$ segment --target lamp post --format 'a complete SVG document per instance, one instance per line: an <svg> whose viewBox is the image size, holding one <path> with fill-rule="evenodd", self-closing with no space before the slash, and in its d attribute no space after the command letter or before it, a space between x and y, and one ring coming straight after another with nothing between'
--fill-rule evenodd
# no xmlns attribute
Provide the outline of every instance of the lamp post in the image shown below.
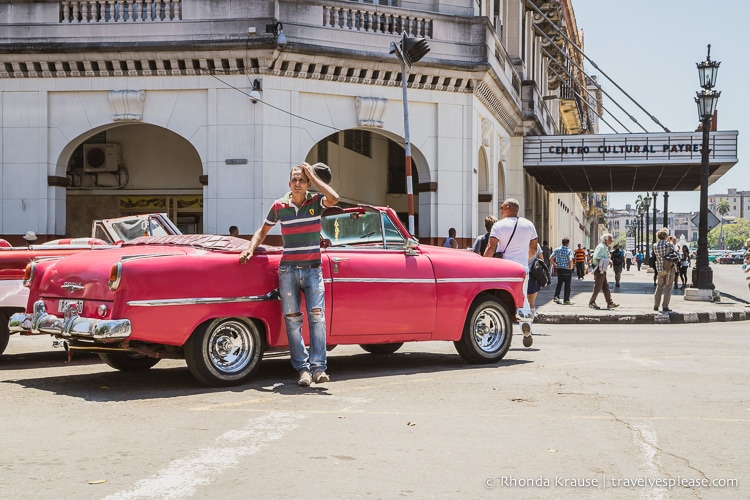
<svg viewBox="0 0 750 500"><path fill-rule="evenodd" d="M650 255L648 230L649 228L649 210L651 199L648 195L643 199L643 206L645 207L644 211L646 216L645 233L645 241L644 239L645 247L645 262L648 263Z"/></svg>
<svg viewBox="0 0 750 500"><path fill-rule="evenodd" d="M654 191L652 194L653 196L653 216L652 225L653 223L652 232L652 244L656 243L657 223L657 201L658 193Z"/></svg>
<svg viewBox="0 0 750 500"><path fill-rule="evenodd" d="M663 227L669 227L668 220L668 201L669 195L667 191L665 191L663 195L664 199L663 223Z"/></svg>
<svg viewBox="0 0 750 500"><path fill-rule="evenodd" d="M412 64L418 61L427 54L430 50L429 46L424 38L408 37L404 30L401 42L392 41L390 45L390 54L395 53L401 64L402 94L404 113L405 164L408 210L408 228L411 235L415 236L413 191L412 172L412 160L409 130L409 121L407 91L407 79L408 69L411 69Z"/></svg>
<svg viewBox="0 0 750 500"><path fill-rule="evenodd" d="M713 90L715 85L720 62L710 60L710 52L711 44L707 48L707 57L705 61L697 64L702 91L698 92L695 99L702 128L701 169L700 201L699 224L696 263L692 272L692 282L691 287L701 290L713 290L715 287L713 283L713 273L708 260L708 190L709 168L709 153L710 125L715 113L720 92Z"/></svg>
<svg viewBox="0 0 750 500"><path fill-rule="evenodd" d="M644 252L643 247L643 223L644 211L643 207L639 207L639 231L640 233L639 238L639 242L638 251L642 253Z"/></svg>

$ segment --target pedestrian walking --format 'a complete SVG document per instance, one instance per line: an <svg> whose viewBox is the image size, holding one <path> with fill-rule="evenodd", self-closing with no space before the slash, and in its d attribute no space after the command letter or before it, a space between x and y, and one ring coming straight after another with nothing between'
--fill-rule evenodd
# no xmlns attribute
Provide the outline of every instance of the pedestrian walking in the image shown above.
<svg viewBox="0 0 750 500"><path fill-rule="evenodd" d="M669 233L669 229L665 227L657 231L656 235L658 240L653 246L653 253L655 260L655 271L657 276L656 289L654 295L654 311L658 311L661 303L661 312L673 312L669 307L672 291L672 287L675 276L673 263L666 256L677 253L672 242L667 240Z"/></svg>
<svg viewBox="0 0 750 500"><path fill-rule="evenodd" d="M530 263L537 253L538 239L537 232L532 222L525 218L518 216L520 205L519 200L512 198L508 198L501 205L501 219L493 225L487 247L484 254L485 257L500 257L516 262L524 267L528 279ZM532 331L533 316L531 312L526 291L528 285L524 282L524 306L516 311L523 334L523 345L528 348L533 344Z"/></svg>
<svg viewBox="0 0 750 500"><path fill-rule="evenodd" d="M630 249L626 249L625 254L625 267L626 271L629 271L631 266L633 262L633 253Z"/></svg>
<svg viewBox="0 0 750 500"><path fill-rule="evenodd" d="M495 222L497 222L497 218L491 215L487 215L484 220L484 224L486 231L486 233L477 237L472 248L473 252L483 255L489 241L490 232Z"/></svg>
<svg viewBox="0 0 750 500"><path fill-rule="evenodd" d="M326 349L326 327L324 305L325 292L321 267L320 240L322 210L337 204L340 196L316 174L316 168L329 167L319 163L312 166L305 162L290 170L289 191L283 198L274 201L263 224L255 231L247 249L240 254L240 264L247 262L275 224L280 222L283 245L283 251L279 267L279 292L286 328L292 365L299 375L298 386L306 387L312 383L328 383ZM305 298L310 333L309 354L302 335L303 316L300 310L301 293ZM308 189L313 184L320 192L315 194L309 193Z"/></svg>
<svg viewBox="0 0 750 500"><path fill-rule="evenodd" d="M587 253L586 249L581 246L583 245L579 243L576 250L574 252L574 257L577 275L577 278L580 280L584 279L586 269L585 269L587 258Z"/></svg>
<svg viewBox="0 0 750 500"><path fill-rule="evenodd" d="M641 269L641 268L644 258L643 254L641 251L637 251L635 259L636 259L637 269L639 272Z"/></svg>
<svg viewBox="0 0 750 500"><path fill-rule="evenodd" d="M681 251L680 270L679 276L682 283L682 289L684 290L686 286L687 280L687 275L688 269L691 265L691 259L689 250L687 245L683 245Z"/></svg>
<svg viewBox="0 0 750 500"><path fill-rule="evenodd" d="M557 283L554 295L554 301L559 304L568 305L573 304L570 300L572 275L574 260L574 256L573 252L568 246L570 241L568 237L562 238L562 244L553 250L551 259L553 267L556 269L557 279ZM562 302L560 300L560 291L564 284L564 294Z"/></svg>
<svg viewBox="0 0 750 500"><path fill-rule="evenodd" d="M620 282L624 261L624 253L620 248L619 244L615 244L614 248L611 253L610 256L615 278L615 287L618 288L620 287Z"/></svg>
<svg viewBox="0 0 750 500"><path fill-rule="evenodd" d="M592 295L589 301L589 307L593 309L600 309L596 302L599 292L603 293L607 305L607 309L613 309L619 306L612 299L607 277L607 269L610 263L609 254L609 246L612 244L613 238L609 232L602 235L599 244L594 251L592 259L594 282L594 287Z"/></svg>
<svg viewBox="0 0 750 500"><path fill-rule="evenodd" d="M453 248L455 249L458 248L458 244L456 238L456 229L454 228L449 228L449 232L448 236L444 242L442 246L444 247Z"/></svg>

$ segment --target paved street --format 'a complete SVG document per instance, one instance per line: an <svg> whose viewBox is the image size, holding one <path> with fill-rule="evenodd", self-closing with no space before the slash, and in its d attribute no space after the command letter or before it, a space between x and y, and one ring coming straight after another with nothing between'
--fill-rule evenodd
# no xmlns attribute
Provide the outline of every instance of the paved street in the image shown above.
<svg viewBox="0 0 750 500"><path fill-rule="evenodd" d="M313 495L329 498L748 498L750 460L748 383L750 379L749 344L745 322L674 325L537 325L534 347L524 350L519 334L505 360L497 365L476 367L463 364L450 343L408 344L393 356L371 356L354 346L337 348L330 354L331 383L307 389L297 388L287 358L265 360L255 382L238 388L212 389L198 385L181 361L164 361L145 374L118 373L89 356L78 356L67 366L63 352L49 350L49 338L12 338L6 355L0 360L1 418L4 428L0 484L3 498L301 498Z"/></svg>

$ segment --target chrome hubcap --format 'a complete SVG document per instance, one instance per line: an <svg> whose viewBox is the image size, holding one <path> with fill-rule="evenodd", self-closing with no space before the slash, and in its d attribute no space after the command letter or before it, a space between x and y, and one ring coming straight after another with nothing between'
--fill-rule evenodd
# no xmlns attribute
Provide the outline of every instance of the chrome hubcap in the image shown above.
<svg viewBox="0 0 750 500"><path fill-rule="evenodd" d="M228 321L219 325L212 331L208 341L208 353L211 364L218 370L225 373L235 373L241 371L248 365L254 351L254 344L252 336L246 325L238 321Z"/></svg>
<svg viewBox="0 0 750 500"><path fill-rule="evenodd" d="M489 353L497 351L503 343L507 334L506 327L500 314L496 310L490 309L484 309L477 315L473 325L474 338L477 346L483 351Z"/></svg>

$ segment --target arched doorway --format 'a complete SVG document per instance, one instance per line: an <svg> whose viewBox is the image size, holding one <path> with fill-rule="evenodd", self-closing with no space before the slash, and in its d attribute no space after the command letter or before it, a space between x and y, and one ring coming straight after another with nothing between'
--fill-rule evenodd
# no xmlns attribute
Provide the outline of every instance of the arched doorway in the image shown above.
<svg viewBox="0 0 750 500"><path fill-rule="evenodd" d="M148 124L130 123L92 131L76 140L77 144L67 158L61 158L69 183L66 192L66 232L72 236L90 235L91 220L150 212L165 212L184 233L201 233L203 229L203 192L200 178L203 173L200 158L192 143L168 129Z"/></svg>
<svg viewBox="0 0 750 500"><path fill-rule="evenodd" d="M320 141L309 151L306 159L309 163L322 162L330 166L333 172L332 187L338 191L344 205L361 203L379 206L390 206L396 211L404 224L408 224L408 208L405 167L405 150L402 138L385 132L362 129L347 129L332 134ZM422 154L412 145L412 171L414 194L415 220L415 232L420 235L420 218L426 214L421 214L420 208L425 206L419 192L430 190L429 180L429 170ZM429 229L429 220L421 227ZM430 197L427 191L422 197Z"/></svg>

